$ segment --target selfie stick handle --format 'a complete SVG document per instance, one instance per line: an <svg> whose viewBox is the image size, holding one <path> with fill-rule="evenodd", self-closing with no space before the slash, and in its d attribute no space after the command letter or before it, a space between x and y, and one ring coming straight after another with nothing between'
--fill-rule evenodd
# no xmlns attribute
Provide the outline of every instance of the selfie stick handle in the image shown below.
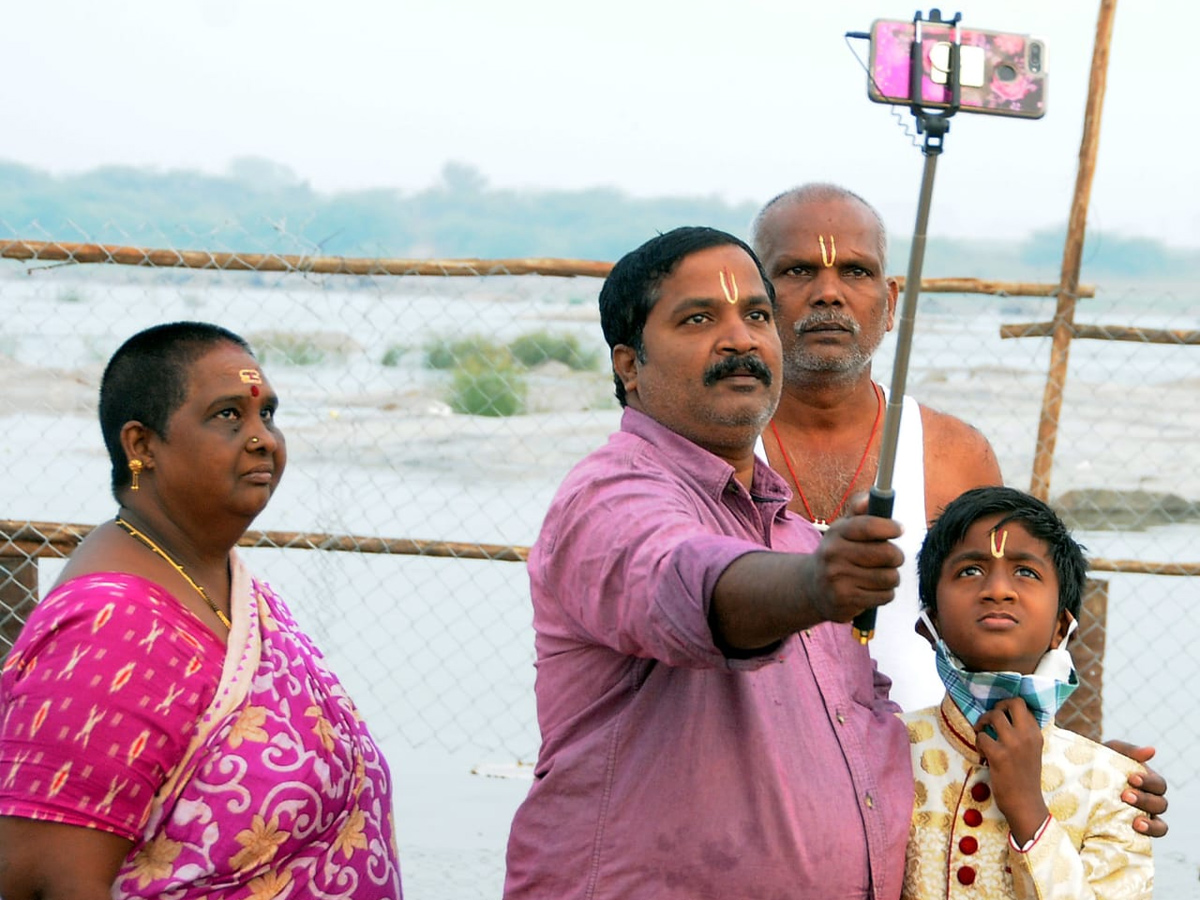
<svg viewBox="0 0 1200 900"><path fill-rule="evenodd" d="M905 283L892 376L882 434L877 475L868 500L868 515L891 518L895 496L892 485L901 416L916 314L937 159L942 150L942 139L950 124L944 120L957 111L959 80L957 42L951 52L952 105L944 113L929 115L914 101L913 110L918 119L918 131L925 130L927 137L923 151L925 158L917 214ZM856 615L852 623L854 635L864 645L874 636L877 609L873 607ZM924 60L918 23L913 48L914 98L919 98L919 60Z"/></svg>

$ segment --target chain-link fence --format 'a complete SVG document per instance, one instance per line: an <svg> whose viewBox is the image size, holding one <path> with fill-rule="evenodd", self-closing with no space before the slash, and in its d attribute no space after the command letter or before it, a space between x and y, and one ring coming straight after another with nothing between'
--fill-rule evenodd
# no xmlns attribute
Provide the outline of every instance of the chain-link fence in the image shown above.
<svg viewBox="0 0 1200 900"><path fill-rule="evenodd" d="M191 254L34 243L27 232L0 239L4 326L0 339L0 464L4 471L0 650L5 650L37 597L45 593L80 532L115 512L95 409L99 375L106 358L129 334L158 322L192 318L217 322L249 338L283 401L278 418L290 448L287 474L244 552L252 568L272 582L323 649L392 756L440 754L493 773L533 761L538 741L533 701L531 612L522 555L566 470L616 428L619 417L595 305L603 267L552 261L452 264L267 257L222 250ZM1098 562L1094 576L1106 582L1093 609L1104 609L1103 734L1157 745L1177 801L1200 793L1186 760L1200 727L1165 698L1200 674L1192 644L1199 635L1200 474L1193 445L1200 428L1200 354L1194 286L1104 286L1080 300L1049 492ZM1029 488L1051 343L1040 326L1054 316L1053 296L1015 296L1013 287L991 294L929 293L921 301L909 378L909 390L923 402L974 423L992 440L1008 484ZM465 856L426 846L415 835L427 885L452 883L445 896L488 896L497 892L503 850L464 838L491 888L477 895ZM886 383L892 365L890 340L877 355L876 378ZM1194 874L1196 859L1171 849ZM476 834L469 810L462 835Z"/></svg>

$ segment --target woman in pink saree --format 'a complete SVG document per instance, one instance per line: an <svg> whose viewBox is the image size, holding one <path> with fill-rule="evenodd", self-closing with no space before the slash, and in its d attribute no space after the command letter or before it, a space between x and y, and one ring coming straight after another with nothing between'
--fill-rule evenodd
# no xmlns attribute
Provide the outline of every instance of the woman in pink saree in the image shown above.
<svg viewBox="0 0 1200 900"><path fill-rule="evenodd" d="M5 898L285 898L401 898L400 871L394 840L390 773L354 705L270 586L251 577L232 548L269 499L287 462L284 441L273 420L278 400L245 342L229 331L201 323L174 323L140 332L118 350L105 371L101 389L101 423L112 464L119 515L94 530L72 555L57 585L31 616L0 672L0 894Z"/></svg>

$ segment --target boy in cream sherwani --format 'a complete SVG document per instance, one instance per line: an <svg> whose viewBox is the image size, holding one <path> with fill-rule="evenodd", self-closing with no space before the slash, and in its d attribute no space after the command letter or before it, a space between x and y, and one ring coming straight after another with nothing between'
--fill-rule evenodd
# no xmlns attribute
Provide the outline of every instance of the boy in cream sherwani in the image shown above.
<svg viewBox="0 0 1200 900"><path fill-rule="evenodd" d="M1009 488L989 487L969 491L948 505L927 535L917 562L923 615L937 653L937 669L948 689L940 706L906 714L916 787L902 898L909 900L952 897L992 898L1150 898L1154 874L1149 840L1131 827L1136 810L1120 801L1120 787L1139 764L1079 735L1053 726L1054 713L1078 683L1065 643L1079 613L1087 568L1081 550L1056 514L1037 498Z"/></svg>

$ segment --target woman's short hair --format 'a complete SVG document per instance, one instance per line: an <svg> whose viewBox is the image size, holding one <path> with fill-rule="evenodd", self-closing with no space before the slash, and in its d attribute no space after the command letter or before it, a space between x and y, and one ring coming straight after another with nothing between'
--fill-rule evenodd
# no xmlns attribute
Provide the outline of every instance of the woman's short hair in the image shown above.
<svg viewBox="0 0 1200 900"><path fill-rule="evenodd" d="M121 445L121 431L126 423L136 420L161 437L166 438L168 420L187 398L189 370L195 361L218 344L233 344L253 356L251 348L242 337L224 328L210 323L183 321L158 325L144 330L127 339L110 358L101 380L99 406L100 425L111 464L111 481L114 494L129 484L131 478L126 455Z"/></svg>

